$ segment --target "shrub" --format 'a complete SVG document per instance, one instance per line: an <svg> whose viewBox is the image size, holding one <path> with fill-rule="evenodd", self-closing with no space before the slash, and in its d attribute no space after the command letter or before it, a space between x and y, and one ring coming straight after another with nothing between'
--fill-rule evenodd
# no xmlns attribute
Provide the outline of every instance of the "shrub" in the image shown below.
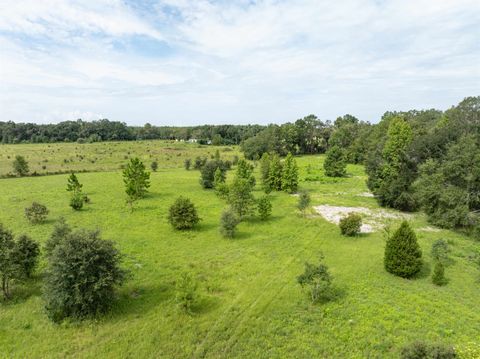
<svg viewBox="0 0 480 359"><path fill-rule="evenodd" d="M45 279L44 295L46 311L51 320L58 322L68 317L80 319L105 312L112 305L115 294L115 287L123 282L126 274L119 266L121 258L120 252L115 248L114 242L102 240L98 232L81 230L67 235L65 239L57 244L48 258L48 267Z"/></svg>
<svg viewBox="0 0 480 359"><path fill-rule="evenodd" d="M324 162L324 167L325 175L329 177L342 177L346 175L346 163L345 156L342 149L335 145L328 150L326 154L326 158Z"/></svg>
<svg viewBox="0 0 480 359"><path fill-rule="evenodd" d="M31 206L26 208L25 209L25 216L30 223L35 224L41 223L45 221L48 215L49 211L46 206L36 202L33 202Z"/></svg>
<svg viewBox="0 0 480 359"><path fill-rule="evenodd" d="M19 176L24 176L28 174L29 170L28 162L27 162L23 156L17 155L14 160L12 165L14 172L15 173Z"/></svg>
<svg viewBox="0 0 480 359"><path fill-rule="evenodd" d="M332 283L332 277L329 272L328 267L323 262L324 258L321 254L320 257L319 264L315 265L309 263L305 263L305 268L304 273L297 277L297 281L302 287L302 289L308 288L308 292L312 303L331 300L334 295L334 291Z"/></svg>
<svg viewBox="0 0 480 359"><path fill-rule="evenodd" d="M15 263L13 259L13 254L15 249L15 245L14 238L12 232L7 229L0 223L0 277L2 286L1 286L4 298L6 299L10 298L10 283L12 279L14 279L17 274L17 269Z"/></svg>
<svg viewBox="0 0 480 359"><path fill-rule="evenodd" d="M445 278L444 267L443 263L441 261L437 261L435 264L434 271L432 275L432 283L438 286L443 286L443 285L447 284L447 279Z"/></svg>
<svg viewBox="0 0 480 359"><path fill-rule="evenodd" d="M269 218L271 214L272 210L272 205L269 196L262 196L257 202L257 207L259 216L261 220L265 220Z"/></svg>
<svg viewBox="0 0 480 359"><path fill-rule="evenodd" d="M403 359L451 359L458 358L453 347L443 344L428 344L424 342L418 341L405 346L401 349L400 357Z"/></svg>
<svg viewBox="0 0 480 359"><path fill-rule="evenodd" d="M193 228L200 220L197 214L197 211L193 203L187 198L183 197L179 197L172 205L169 210L169 221L172 226L176 229L180 230L189 229Z"/></svg>
<svg viewBox="0 0 480 359"><path fill-rule="evenodd" d="M211 160L213 161L207 161L203 166L200 171L201 173L200 183L204 189L214 188L215 174L216 170L219 169L224 174L226 170L225 169L222 165L223 164L219 161Z"/></svg>
<svg viewBox="0 0 480 359"><path fill-rule="evenodd" d="M360 215L355 213L349 213L349 214L341 219L339 223L340 230L342 235L350 236L354 236L360 233L360 231L362 223L362 219Z"/></svg>
<svg viewBox="0 0 480 359"><path fill-rule="evenodd" d="M76 192L72 192L72 193L69 204L71 208L72 208L75 210L81 210L85 201L85 199L81 192L75 191Z"/></svg>
<svg viewBox="0 0 480 359"><path fill-rule="evenodd" d="M438 239L432 244L431 253L432 258L436 261L440 261L444 264L448 261L449 255L449 249L448 245L446 241L442 239Z"/></svg>
<svg viewBox="0 0 480 359"><path fill-rule="evenodd" d="M420 271L422 264L422 253L417 241L416 235L407 222L403 221L399 228L387 240L385 251L384 264L387 271L395 275L405 278L411 278Z"/></svg>
<svg viewBox="0 0 480 359"><path fill-rule="evenodd" d="M196 281L192 273L188 272L184 272L176 282L176 293L175 297L177 302L181 309L188 313L192 312L192 306L196 303L198 299L197 290L198 286Z"/></svg>
<svg viewBox="0 0 480 359"><path fill-rule="evenodd" d="M18 270L20 271L20 275L29 278L31 277L38 262L38 259L40 252L39 244L26 235L20 235L16 241L13 255L15 262L18 266Z"/></svg>
<svg viewBox="0 0 480 359"><path fill-rule="evenodd" d="M207 158L196 157L194 163L194 169L199 170L206 164L207 160Z"/></svg>
<svg viewBox="0 0 480 359"><path fill-rule="evenodd" d="M220 223L220 231L223 236L227 238L233 238L235 234L236 228L236 227L240 221L238 217L234 211L230 209L226 209L228 210L224 210L221 216Z"/></svg>
<svg viewBox="0 0 480 359"><path fill-rule="evenodd" d="M152 170L152 171L156 172L158 168L158 163L157 161L153 161L150 166Z"/></svg>
<svg viewBox="0 0 480 359"><path fill-rule="evenodd" d="M191 164L191 159L185 159L184 163L184 167L187 171L190 170Z"/></svg>
<svg viewBox="0 0 480 359"><path fill-rule="evenodd" d="M67 236L71 234L72 230L63 217L60 217L58 221L55 223L53 231L48 240L46 241L44 249L46 256L50 256L57 245L65 240Z"/></svg>
<svg viewBox="0 0 480 359"><path fill-rule="evenodd" d="M298 199L297 207L302 213L305 217L305 211L308 207L310 205L310 201L311 201L309 193L307 191L303 191L301 192L300 193Z"/></svg>

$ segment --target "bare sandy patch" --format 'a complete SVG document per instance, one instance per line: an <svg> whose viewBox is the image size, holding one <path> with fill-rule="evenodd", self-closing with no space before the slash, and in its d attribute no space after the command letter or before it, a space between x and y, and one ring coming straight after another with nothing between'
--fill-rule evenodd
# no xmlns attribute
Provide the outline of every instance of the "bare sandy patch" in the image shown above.
<svg viewBox="0 0 480 359"><path fill-rule="evenodd" d="M353 212L362 215L362 222L361 233L370 233L379 230L386 224L386 220L405 219L411 218L409 214L391 212L383 209L375 209L375 210L363 207L349 207L325 205L313 206L315 211L328 221L335 224L339 224L340 219Z"/></svg>
<svg viewBox="0 0 480 359"><path fill-rule="evenodd" d="M420 231L429 232L438 232L442 231L438 228L433 227L429 226L425 226L427 227L423 227L419 229Z"/></svg>

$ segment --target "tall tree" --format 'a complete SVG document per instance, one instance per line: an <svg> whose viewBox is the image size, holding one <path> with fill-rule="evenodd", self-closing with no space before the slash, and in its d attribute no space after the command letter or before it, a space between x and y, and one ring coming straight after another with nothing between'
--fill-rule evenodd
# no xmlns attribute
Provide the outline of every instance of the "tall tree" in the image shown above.
<svg viewBox="0 0 480 359"><path fill-rule="evenodd" d="M270 185L272 190L281 191L282 187L283 165L280 160L279 156L275 153L271 155L271 159L269 168L269 172L268 181Z"/></svg>
<svg viewBox="0 0 480 359"><path fill-rule="evenodd" d="M282 181L282 189L289 193L293 193L297 191L298 185L298 167L295 159L291 153L288 153L284 163Z"/></svg>
<svg viewBox="0 0 480 359"><path fill-rule="evenodd" d="M342 177L346 175L346 162L344 153L342 149L337 146L332 146L327 152L325 160L323 165L326 176L331 177Z"/></svg>

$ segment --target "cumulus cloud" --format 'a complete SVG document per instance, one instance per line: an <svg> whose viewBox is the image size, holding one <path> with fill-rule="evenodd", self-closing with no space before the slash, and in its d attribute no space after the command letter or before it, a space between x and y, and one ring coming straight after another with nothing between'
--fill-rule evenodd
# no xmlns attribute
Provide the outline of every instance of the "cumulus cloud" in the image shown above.
<svg viewBox="0 0 480 359"><path fill-rule="evenodd" d="M69 119L77 114L101 114L105 117L140 124L146 122L162 124L285 122L313 112L326 120L345 113L351 113L365 120L376 122L384 111L431 107L446 108L469 95L478 95L480 79L480 3L475 0L381 0L342 0L337 2L312 0L218 1L196 0L121 1L109 0L91 2L62 0L24 1L0 4L0 120L48 122Z"/></svg>

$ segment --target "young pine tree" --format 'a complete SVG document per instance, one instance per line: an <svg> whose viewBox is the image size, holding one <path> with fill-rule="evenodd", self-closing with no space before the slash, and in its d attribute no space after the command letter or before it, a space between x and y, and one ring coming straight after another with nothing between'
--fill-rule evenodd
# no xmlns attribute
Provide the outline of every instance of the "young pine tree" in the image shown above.
<svg viewBox="0 0 480 359"><path fill-rule="evenodd" d="M24 176L28 174L29 170L28 162L27 162L23 156L17 155L14 160L12 166L15 173L19 176Z"/></svg>
<svg viewBox="0 0 480 359"><path fill-rule="evenodd" d="M237 164L236 177L239 178L247 180L247 181L252 187L253 188L255 186L256 182L254 175L253 176L254 167L244 159L240 159Z"/></svg>
<svg viewBox="0 0 480 359"><path fill-rule="evenodd" d="M14 238L12 232L8 230L0 223L0 274L1 288L5 299L10 299L10 284L11 280L15 278L18 272L18 267L14 260L15 243Z"/></svg>
<svg viewBox="0 0 480 359"><path fill-rule="evenodd" d="M272 190L274 190L278 191L282 190L282 182L283 170L283 166L278 155L276 154L272 154L271 157L269 171L268 181Z"/></svg>
<svg viewBox="0 0 480 359"><path fill-rule="evenodd" d="M236 213L231 209L227 209L222 212L222 213L220 221L220 232L224 238L233 238L235 234L236 230L236 226L240 223L240 220Z"/></svg>
<svg viewBox="0 0 480 359"><path fill-rule="evenodd" d="M169 209L169 221L172 226L176 229L181 230L190 229L194 227L200 220L196 209L194 204L187 198L180 196Z"/></svg>
<svg viewBox="0 0 480 359"><path fill-rule="evenodd" d="M422 253L417 241L415 233L407 222L403 221L399 228L388 238L385 249L384 264L387 271L395 275L405 278L411 278L420 271L422 264Z"/></svg>
<svg viewBox="0 0 480 359"><path fill-rule="evenodd" d="M291 153L288 153L287 157L286 157L283 169L282 184L282 189L287 192L292 193L296 192L298 187L298 167L295 159Z"/></svg>
<svg viewBox="0 0 480 359"><path fill-rule="evenodd" d="M269 196L265 195L260 198L257 202L257 208L259 216L262 221L266 220L270 217L272 210L272 205Z"/></svg>
<svg viewBox="0 0 480 359"><path fill-rule="evenodd" d="M248 179L240 178L236 178L229 190L228 197L228 202L235 213L241 218L251 213L252 212L252 208L255 203L254 197L252 193L252 188L251 183Z"/></svg>
<svg viewBox="0 0 480 359"><path fill-rule="evenodd" d="M311 201L309 193L305 191L302 191L299 195L298 199L297 208L301 211L303 216L305 216L305 212L309 205L310 205L310 201Z"/></svg>
<svg viewBox="0 0 480 359"><path fill-rule="evenodd" d="M149 177L150 179L150 173L146 171L145 166L138 158L132 158L123 172L123 179L125 186L125 190L128 197L127 201L133 211L133 203L139 199L145 196L147 190L150 186Z"/></svg>
<svg viewBox="0 0 480 359"><path fill-rule="evenodd" d="M343 151L340 147L336 146L332 146L326 153L326 158L324 163L324 167L325 175L329 177L342 177L346 175L346 163L345 156Z"/></svg>
<svg viewBox="0 0 480 359"><path fill-rule="evenodd" d="M440 261L436 261L433 274L432 275L432 281L434 285L441 286L447 284L447 280L445 277L444 266L442 262Z"/></svg>

